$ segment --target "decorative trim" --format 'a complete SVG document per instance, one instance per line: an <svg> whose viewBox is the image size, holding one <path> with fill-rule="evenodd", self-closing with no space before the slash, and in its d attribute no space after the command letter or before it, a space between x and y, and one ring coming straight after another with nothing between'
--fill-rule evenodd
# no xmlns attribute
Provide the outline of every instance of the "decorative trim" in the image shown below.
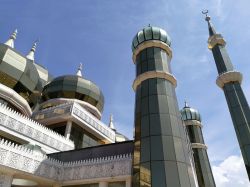
<svg viewBox="0 0 250 187"><path fill-rule="evenodd" d="M219 45L225 46L226 44L225 40L224 39L221 34L216 34L214 35L209 37L208 42L208 47L211 51L212 48L214 48L214 46L218 44Z"/></svg>
<svg viewBox="0 0 250 187"><path fill-rule="evenodd" d="M20 114L6 106L0 104L0 127L4 128L9 129L9 133L13 133L16 136L20 135L21 140L23 136L28 138L30 140L38 142L42 144L42 145L46 145L56 150L61 151L71 150L74 149L74 145L73 141L69 140L68 140L63 136L46 127L27 117Z"/></svg>
<svg viewBox="0 0 250 187"><path fill-rule="evenodd" d="M32 113L32 111L28 103L25 99L12 89L0 83L0 97L4 99L9 102L21 111L23 115L25 115L29 117Z"/></svg>
<svg viewBox="0 0 250 187"><path fill-rule="evenodd" d="M198 148L203 149L207 149L207 146L205 144L197 143L191 143L191 147L194 149L195 148L200 149Z"/></svg>
<svg viewBox="0 0 250 187"><path fill-rule="evenodd" d="M67 102L69 103L65 103L48 108L33 113L32 117L37 120L41 123L46 125L47 126L56 122L63 121L71 120L73 121L84 128L87 128L98 137L103 140L107 140L107 142L112 143L116 142L115 141L115 132L105 124L78 103L72 102Z"/></svg>
<svg viewBox="0 0 250 187"><path fill-rule="evenodd" d="M67 183L71 181L101 178L111 178L121 176L131 176L132 158L131 154L126 154L86 160L82 160L73 162L63 162L50 158L46 155L12 143L2 139L0 142L0 167L3 166L7 167L41 177L53 180L62 182L66 181Z"/></svg>
<svg viewBox="0 0 250 187"><path fill-rule="evenodd" d="M115 141L115 132L101 121L94 116L92 115L86 110L78 104L76 103L74 103L72 109L72 115L75 116L82 121L82 123L87 125L89 127L94 130L96 134L103 136L101 137L107 139L112 143L116 142Z"/></svg>
<svg viewBox="0 0 250 187"><path fill-rule="evenodd" d="M171 60L172 56L172 49L165 43L161 41L155 40L151 40L143 42L137 46L133 53L133 57L132 58L135 65L136 61L136 57L140 52L146 48L153 47L158 47L166 51L166 52L170 58Z"/></svg>
<svg viewBox="0 0 250 187"><path fill-rule="evenodd" d="M196 120L184 120L184 124L187 126L197 126L201 128L203 127L200 121Z"/></svg>
<svg viewBox="0 0 250 187"><path fill-rule="evenodd" d="M60 105L66 103L75 103L73 102L77 103L88 110L92 113L99 119L101 119L102 114L101 113L97 108L92 105L88 103L77 99L61 98L54 98L42 103L40 106L43 107L45 105L52 104L50 105L57 107L55 106Z"/></svg>
<svg viewBox="0 0 250 187"><path fill-rule="evenodd" d="M133 84L132 88L133 86L134 91L136 91L137 87L144 81L151 78L162 78L167 80L171 82L175 88L177 85L177 81L173 75L169 73L161 71L149 71L147 72L146 72L142 74L141 74L134 80Z"/></svg>
<svg viewBox="0 0 250 187"><path fill-rule="evenodd" d="M236 71L230 71L226 72L218 76L216 80L216 84L221 88L223 88L226 83L233 82L239 82L241 84L243 77L241 73Z"/></svg>

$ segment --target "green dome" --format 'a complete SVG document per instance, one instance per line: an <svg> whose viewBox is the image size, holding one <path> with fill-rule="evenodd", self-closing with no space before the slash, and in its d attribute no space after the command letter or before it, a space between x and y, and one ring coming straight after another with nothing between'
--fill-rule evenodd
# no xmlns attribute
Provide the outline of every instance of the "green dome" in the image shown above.
<svg viewBox="0 0 250 187"><path fill-rule="evenodd" d="M30 104L30 98L31 94L38 91L41 92L42 90L42 85L38 71L34 64L25 57L19 53L14 49L4 44L0 44L0 83L14 90L19 94L25 98Z"/></svg>
<svg viewBox="0 0 250 187"><path fill-rule="evenodd" d="M171 46L171 40L169 36L166 31L160 28L151 26L149 25L138 32L135 36L132 43L132 51L134 51L137 47L139 45L145 41L152 40L157 40L161 41L165 43L169 46Z"/></svg>
<svg viewBox="0 0 250 187"><path fill-rule="evenodd" d="M198 111L198 110L191 108L186 104L184 108L180 111L182 119L182 120L186 121L187 120L196 120L201 122L201 117Z"/></svg>
<svg viewBox="0 0 250 187"><path fill-rule="evenodd" d="M103 111L104 101L104 97L99 87L92 82L81 77L76 75L64 75L66 76L61 76L54 79L48 84L44 87L43 92L43 100L48 101L46 100L57 98L65 98L76 99L84 101L90 104L95 107L101 112Z"/></svg>

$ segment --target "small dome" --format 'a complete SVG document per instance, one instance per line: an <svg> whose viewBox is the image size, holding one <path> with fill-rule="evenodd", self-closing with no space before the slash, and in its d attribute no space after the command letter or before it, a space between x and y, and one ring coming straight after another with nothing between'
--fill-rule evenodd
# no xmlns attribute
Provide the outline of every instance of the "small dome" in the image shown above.
<svg viewBox="0 0 250 187"><path fill-rule="evenodd" d="M185 103L185 107L180 111L181 113L182 120L186 121L187 120L196 120L201 122L201 117L198 111L198 110L191 108Z"/></svg>
<svg viewBox="0 0 250 187"><path fill-rule="evenodd" d="M43 94L43 99L46 101L50 99L59 98L65 98L76 99L84 101L90 104L95 107L101 112L103 111L104 101L104 97L99 87L92 82L81 77L76 75L64 75L66 76L61 76L54 79L44 87L42 94Z"/></svg>
<svg viewBox="0 0 250 187"><path fill-rule="evenodd" d="M161 41L165 43L169 46L171 46L171 40L169 36L166 31L160 28L151 26L149 25L138 32L135 36L132 43L132 51L134 51L137 47L139 45L145 41L152 40L157 40Z"/></svg>

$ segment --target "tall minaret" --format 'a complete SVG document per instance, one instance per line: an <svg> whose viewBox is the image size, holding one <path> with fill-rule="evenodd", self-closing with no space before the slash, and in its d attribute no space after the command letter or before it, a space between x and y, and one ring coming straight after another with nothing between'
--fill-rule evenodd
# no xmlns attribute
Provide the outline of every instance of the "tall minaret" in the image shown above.
<svg viewBox="0 0 250 187"><path fill-rule="evenodd" d="M191 154L192 151L186 130L181 118L179 111L175 92L176 80L171 72L170 63L172 54L170 38L164 30L149 25L137 33L133 40L132 46L133 54L133 60L136 66L136 78L133 84L133 88L136 93L135 110L135 125L133 171L133 178L132 187L193 187L198 186L195 171L193 164L193 158Z"/></svg>
<svg viewBox="0 0 250 187"><path fill-rule="evenodd" d="M186 126L191 143L194 155L194 159L197 176L199 187L216 187L210 164L207 152L207 146L205 145L202 130L201 117L198 111L194 109L189 107L187 103L185 101L185 105L184 108L180 111L182 116L182 120L183 120Z"/></svg>
<svg viewBox="0 0 250 187"><path fill-rule="evenodd" d="M250 179L250 111L248 103L241 87L242 75L240 72L234 70L234 69L225 47L226 43L224 39L221 34L217 34L214 28L210 22L210 18L211 17L207 16L208 11L205 11L206 17L205 19L208 23L209 33L208 45L210 50L212 51L217 68L219 75L216 81L217 85L223 90L227 101L228 106L232 119L238 140L243 157L244 161L247 171L249 179Z"/></svg>

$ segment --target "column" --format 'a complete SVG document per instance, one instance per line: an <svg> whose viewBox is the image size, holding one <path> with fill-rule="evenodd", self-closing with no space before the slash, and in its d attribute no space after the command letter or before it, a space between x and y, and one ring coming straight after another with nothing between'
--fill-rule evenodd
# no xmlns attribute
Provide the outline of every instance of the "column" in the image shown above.
<svg viewBox="0 0 250 187"><path fill-rule="evenodd" d="M108 182L104 181L100 182L99 183L99 187L108 187Z"/></svg>
<svg viewBox="0 0 250 187"><path fill-rule="evenodd" d="M0 173L0 187L11 187L12 182L13 178L13 176L9 174Z"/></svg>
<svg viewBox="0 0 250 187"><path fill-rule="evenodd" d="M69 140L71 131L72 125L72 121L67 121L66 129L65 132L65 136L67 140L68 138Z"/></svg>
<svg viewBox="0 0 250 187"><path fill-rule="evenodd" d="M126 187L131 187L131 178L127 178L129 179L126 179Z"/></svg>

